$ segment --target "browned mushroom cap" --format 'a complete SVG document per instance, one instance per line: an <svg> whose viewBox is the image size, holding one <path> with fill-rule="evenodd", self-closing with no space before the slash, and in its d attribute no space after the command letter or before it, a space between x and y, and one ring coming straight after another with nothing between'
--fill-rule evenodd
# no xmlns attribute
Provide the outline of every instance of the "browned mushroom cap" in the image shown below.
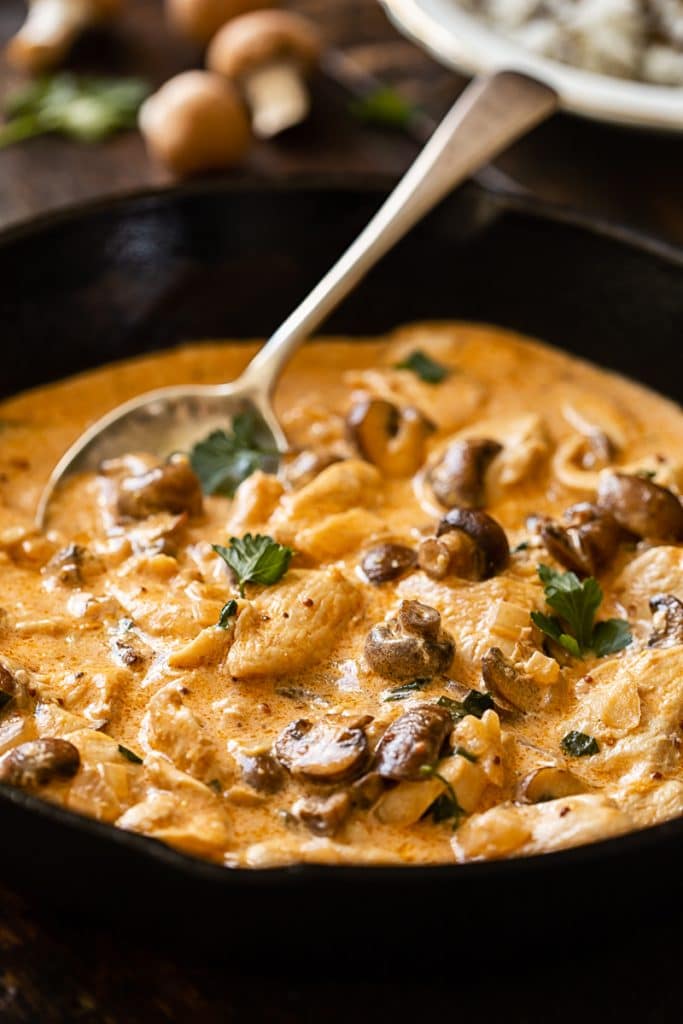
<svg viewBox="0 0 683 1024"><path fill-rule="evenodd" d="M80 765L80 757L78 749L70 742L57 738L42 738L16 746L0 758L0 782L27 789L35 789L52 781L69 779L75 775Z"/></svg>
<svg viewBox="0 0 683 1024"><path fill-rule="evenodd" d="M450 575L472 580L479 580L483 578L487 566L484 554L475 541L461 530L454 530L439 537L430 537L420 542L418 549L418 566L434 579L442 579Z"/></svg>
<svg viewBox="0 0 683 1024"><path fill-rule="evenodd" d="M191 515L199 515L202 511L202 494L199 480L184 457L173 457L166 463L138 476L125 477L120 481L117 505L118 512L124 516L137 519L141 519L160 511L175 513L187 512Z"/></svg>
<svg viewBox="0 0 683 1024"><path fill-rule="evenodd" d="M586 792L588 788L583 781L568 770L557 766L544 766L526 775L521 781L518 788L518 798L525 802L533 804Z"/></svg>
<svg viewBox="0 0 683 1024"><path fill-rule="evenodd" d="M207 52L207 68L239 83L252 111L253 132L260 137L269 137L305 119L310 103L305 80L319 60L322 44L317 26L302 16L289 11L261 10L228 21L215 35Z"/></svg>
<svg viewBox="0 0 683 1024"><path fill-rule="evenodd" d="M223 78L210 72L196 70L181 73L169 80L144 102L139 112L139 126L149 153L177 175L184 176L205 171L230 167L243 158L251 143L251 134L247 112L236 88Z"/></svg>
<svg viewBox="0 0 683 1024"><path fill-rule="evenodd" d="M293 774L301 776L313 782L324 784L341 783L357 777L366 769L370 756L366 735L361 725L345 725L322 721L315 724L305 719L300 719L289 724L281 733L275 743L275 754L282 765Z"/></svg>
<svg viewBox="0 0 683 1024"><path fill-rule="evenodd" d="M376 465L383 474L390 477L405 477L413 475L421 466L424 458L424 442L433 427L419 411L411 407L399 409L390 402L378 398L357 403L349 411L346 422L350 438L364 458Z"/></svg>
<svg viewBox="0 0 683 1024"><path fill-rule="evenodd" d="M617 473L604 473L600 479L597 498L599 505L610 512L622 527L638 537L668 541L683 541L683 504L673 492L642 477Z"/></svg>
<svg viewBox="0 0 683 1024"><path fill-rule="evenodd" d="M352 806L351 798L347 792L338 792L327 796L313 796L297 800L292 808L292 814L315 835L324 836L334 835L344 823L349 816Z"/></svg>
<svg viewBox="0 0 683 1024"><path fill-rule="evenodd" d="M199 43L207 43L224 24L231 19L260 8L277 6L277 0L166 0L166 12L173 26L189 39Z"/></svg>
<svg viewBox="0 0 683 1024"><path fill-rule="evenodd" d="M430 472L429 479L434 494L438 501L447 508L462 506L475 508L484 504L484 483L486 471L493 458L502 450L502 446L496 441L488 439L469 438L456 441L449 446L441 459Z"/></svg>
<svg viewBox="0 0 683 1024"><path fill-rule="evenodd" d="M531 712L539 710L543 703L543 692L531 677L519 671L498 647L492 647L482 656L482 676L488 690L508 704L520 711Z"/></svg>
<svg viewBox="0 0 683 1024"><path fill-rule="evenodd" d="M506 535L503 529L495 519L481 510L454 508L441 520L437 529L437 539L455 530L462 531L475 542L482 555L483 567L479 578L488 578L503 570L508 564L510 552Z"/></svg>
<svg viewBox="0 0 683 1024"><path fill-rule="evenodd" d="M17 684L15 678L7 669L0 665L0 711L15 698L17 688Z"/></svg>
<svg viewBox="0 0 683 1024"><path fill-rule="evenodd" d="M438 760L441 751L453 727L452 717L446 709L437 705L423 704L411 708L394 721L385 732L378 746L373 768L381 776L391 780L420 779L420 768Z"/></svg>
<svg viewBox="0 0 683 1024"><path fill-rule="evenodd" d="M364 648L365 657L372 670L384 677L397 680L427 678L444 673L450 666L456 646L450 635L440 628L440 615L437 610L415 601L403 601L396 618L376 625L369 633Z"/></svg>
<svg viewBox="0 0 683 1024"><path fill-rule="evenodd" d="M377 584L396 579L415 566L417 559L416 551L404 545L393 543L383 543L375 546L364 555L360 566L370 582Z"/></svg>
<svg viewBox="0 0 683 1024"><path fill-rule="evenodd" d="M565 567L581 575L595 575L609 563L616 553L620 542L626 535L610 512L603 508L587 503L580 503L567 509L564 516L565 523L561 524L548 520L540 524L540 535L549 553Z"/></svg>
<svg viewBox="0 0 683 1024"><path fill-rule="evenodd" d="M673 595L667 594L659 594L650 599L649 606L653 616L653 630L648 641L648 646L665 648L683 644L683 603Z"/></svg>
<svg viewBox="0 0 683 1024"><path fill-rule="evenodd" d="M282 768L273 756L265 752L251 755L244 754L238 755L238 761L241 771L243 780L250 786L260 792L270 794L277 792L283 787L286 777Z"/></svg>

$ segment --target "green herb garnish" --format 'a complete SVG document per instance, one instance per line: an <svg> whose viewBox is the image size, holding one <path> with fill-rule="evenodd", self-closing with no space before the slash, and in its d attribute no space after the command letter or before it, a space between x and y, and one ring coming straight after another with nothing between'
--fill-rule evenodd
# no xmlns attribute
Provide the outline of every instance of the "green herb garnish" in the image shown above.
<svg viewBox="0 0 683 1024"><path fill-rule="evenodd" d="M248 582L271 585L279 581L287 571L294 551L287 547L281 545L268 536L248 533L242 538L231 537L229 547L212 545L213 549L226 563L232 569L238 583L240 595L244 598L244 586Z"/></svg>
<svg viewBox="0 0 683 1024"><path fill-rule="evenodd" d="M220 613L217 626L222 629L227 629L230 623L230 619L236 615L238 605L236 599L230 599L223 607Z"/></svg>
<svg viewBox="0 0 683 1024"><path fill-rule="evenodd" d="M383 702L393 702L405 699L415 692L423 689L431 682L431 678L419 678L409 682L405 683L391 689L385 697L383 697Z"/></svg>
<svg viewBox="0 0 683 1024"><path fill-rule="evenodd" d="M194 446L190 453L190 463L201 483L204 493L232 497L240 483L257 470L267 468L277 469L277 451L266 443L269 437L267 429L255 413L249 411L235 416L232 426L232 431L216 430Z"/></svg>
<svg viewBox="0 0 683 1024"><path fill-rule="evenodd" d="M434 360L421 350L415 350L403 360L394 366L395 369L404 369L409 370L416 374L422 381L432 384L436 384L440 383L448 376L450 371L444 366Z"/></svg>
<svg viewBox="0 0 683 1024"><path fill-rule="evenodd" d="M528 550L529 546L529 541L523 541L515 545L511 550L511 554L522 552Z"/></svg>
<svg viewBox="0 0 683 1024"><path fill-rule="evenodd" d="M478 763L478 756L472 753L465 748L461 746L456 746L453 751L454 755L459 755L467 760L472 763Z"/></svg>
<svg viewBox="0 0 683 1024"><path fill-rule="evenodd" d="M610 619L595 624L595 614L603 599L603 592L595 578L590 577L581 582L573 572L560 573L548 566L542 564L536 569L543 584L547 604L557 612L559 616L551 616L538 612L531 612L531 619L537 627L575 657L580 658L591 650L599 657L619 651L632 642L629 624L623 619Z"/></svg>
<svg viewBox="0 0 683 1024"><path fill-rule="evenodd" d="M449 820L453 820L453 828L457 826L464 812L459 803L452 784L438 770L438 764L429 764L420 766L419 773L423 778L436 778L446 787L446 792L440 795L431 806L430 812L434 822L439 823Z"/></svg>
<svg viewBox="0 0 683 1024"><path fill-rule="evenodd" d="M490 695L473 690L469 692L462 702L442 695L436 703L449 711L454 722L458 722L468 714L481 718L486 710L494 709L495 705Z"/></svg>
<svg viewBox="0 0 683 1024"><path fill-rule="evenodd" d="M570 731L562 740L560 745L563 751L568 755L574 757L582 757L597 754L599 751L599 746L594 737L579 731Z"/></svg>
<svg viewBox="0 0 683 1024"><path fill-rule="evenodd" d="M134 764L142 764L144 760L128 748L119 743L118 748L119 752L125 759Z"/></svg>
<svg viewBox="0 0 683 1024"><path fill-rule="evenodd" d="M353 100L349 105L349 109L352 115L365 123L400 130L407 128L417 113L416 108L395 90L387 86L380 86L361 98Z"/></svg>
<svg viewBox="0 0 683 1024"><path fill-rule="evenodd" d="M135 127L138 109L148 93L148 87L138 79L128 78L113 79L63 73L59 73L30 83L10 95L5 102L4 109L7 121L0 129L0 148L6 147L22 140L48 133L58 133L75 140L90 143L100 141L121 130Z"/></svg>

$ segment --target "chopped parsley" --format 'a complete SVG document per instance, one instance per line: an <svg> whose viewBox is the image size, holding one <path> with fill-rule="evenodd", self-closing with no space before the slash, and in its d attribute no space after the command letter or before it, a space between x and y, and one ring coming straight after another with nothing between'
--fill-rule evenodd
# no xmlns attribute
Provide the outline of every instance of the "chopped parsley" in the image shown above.
<svg viewBox="0 0 683 1024"><path fill-rule="evenodd" d="M593 755L598 753L600 748L595 738L589 735L579 731L570 731L562 740L560 745L562 750L568 755L574 757L580 757Z"/></svg>
<svg viewBox="0 0 683 1024"><path fill-rule="evenodd" d="M431 678L418 678L412 681L402 684L388 691L387 695L383 697L383 702L392 702L404 700L410 696L414 692L423 690L431 682Z"/></svg>
<svg viewBox="0 0 683 1024"><path fill-rule="evenodd" d="M133 78L106 78L68 73L58 73L29 83L11 94L5 101L4 110L7 120L0 128L0 149L26 139L48 133L57 133L77 141L91 143L100 141L121 130L135 127L138 110L149 90L144 82Z"/></svg>
<svg viewBox="0 0 683 1024"><path fill-rule="evenodd" d="M125 759L134 764L142 764L144 760L128 748L119 743L118 748L119 752Z"/></svg>
<svg viewBox="0 0 683 1024"><path fill-rule="evenodd" d="M458 755L462 757L468 761L474 764L478 762L478 756L472 753L464 747L460 746L456 746L453 751L454 755Z"/></svg>
<svg viewBox="0 0 683 1024"><path fill-rule="evenodd" d="M467 715L472 715L480 719L486 710L494 709L495 705L493 700L489 694L473 690L469 692L462 702L442 695L436 703L449 711L454 722L458 722Z"/></svg>
<svg viewBox="0 0 683 1024"><path fill-rule="evenodd" d="M204 493L211 495L233 496L239 484L258 469L276 469L278 452L267 443L270 437L267 429L255 412L249 410L234 417L231 431L215 430L192 448L189 456L192 469L200 480Z"/></svg>
<svg viewBox="0 0 683 1024"><path fill-rule="evenodd" d="M238 605L236 599L231 599L223 606L217 624L218 627L222 629L227 629L230 623L230 621L236 614Z"/></svg>
<svg viewBox="0 0 683 1024"><path fill-rule="evenodd" d="M514 554L526 551L529 547L529 542L525 540L521 542L514 546L511 550L511 554Z"/></svg>
<svg viewBox="0 0 683 1024"><path fill-rule="evenodd" d="M409 126L416 113L416 108L395 90L387 86L379 86L363 97L352 101L349 107L351 114L359 120L365 123L393 129L403 130Z"/></svg>
<svg viewBox="0 0 683 1024"><path fill-rule="evenodd" d="M449 374L449 369L431 358L429 355L420 350L416 350L411 353L403 360L394 366L395 369L403 369L411 371L417 375L422 381L432 384L437 384L442 382Z"/></svg>
<svg viewBox="0 0 683 1024"><path fill-rule="evenodd" d="M244 598L244 587L247 582L271 585L279 581L287 571L294 551L287 547L281 545L268 536L248 533L242 538L231 537L228 547L212 545L213 549L226 563L234 573L239 587L240 595Z"/></svg>
<svg viewBox="0 0 683 1024"><path fill-rule="evenodd" d="M595 614L603 599L602 589L595 578L589 577L581 582L573 572L560 573L548 566L542 564L537 567L538 574L543 584L547 604L557 612L557 617L538 612L531 612L531 619L539 629L575 657L583 658L590 649L599 657L619 651L630 644L632 639L629 624L623 619L609 619L595 624Z"/></svg>

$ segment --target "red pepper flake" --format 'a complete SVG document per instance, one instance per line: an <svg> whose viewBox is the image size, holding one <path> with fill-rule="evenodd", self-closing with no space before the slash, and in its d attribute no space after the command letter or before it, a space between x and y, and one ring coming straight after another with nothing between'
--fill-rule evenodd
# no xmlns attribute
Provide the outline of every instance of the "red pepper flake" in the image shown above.
<svg viewBox="0 0 683 1024"><path fill-rule="evenodd" d="M305 607L309 608L314 606L314 601L310 597L309 598L305 598L302 602Z"/></svg>
<svg viewBox="0 0 683 1024"><path fill-rule="evenodd" d="M289 617L289 612L285 611L283 613L283 618L288 619Z"/></svg>
<svg viewBox="0 0 683 1024"><path fill-rule="evenodd" d="M264 714L268 715L272 713L271 706L267 703L264 702L259 705L260 711Z"/></svg>
<svg viewBox="0 0 683 1024"><path fill-rule="evenodd" d="M501 763L501 759L499 755L495 755L493 759L493 764L497 765Z"/></svg>
<svg viewBox="0 0 683 1024"><path fill-rule="evenodd" d="M571 809L569 806L565 806L560 810L559 814L560 818L565 816L569 813Z"/></svg>
<svg viewBox="0 0 683 1024"><path fill-rule="evenodd" d="M587 683L593 683L594 681L592 675L588 674L584 677L584 681Z"/></svg>
<svg viewBox="0 0 683 1024"><path fill-rule="evenodd" d="M654 780L661 780L663 777L662 773L658 771L654 771L653 773L652 771L651 778Z"/></svg>

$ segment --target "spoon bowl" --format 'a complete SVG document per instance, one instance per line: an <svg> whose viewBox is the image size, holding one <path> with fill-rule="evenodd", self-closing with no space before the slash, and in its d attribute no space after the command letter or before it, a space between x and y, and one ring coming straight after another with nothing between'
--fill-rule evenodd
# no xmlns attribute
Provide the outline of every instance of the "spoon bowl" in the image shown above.
<svg viewBox="0 0 683 1024"><path fill-rule="evenodd" d="M557 96L549 87L516 72L501 72L470 84L440 124L409 169L362 232L304 300L280 326L236 381L216 386L176 386L148 392L116 408L92 425L74 444L56 466L41 497L36 518L41 529L47 521L51 501L62 480L77 472L96 471L103 460L129 452L144 451L163 456L176 451L188 451L195 442L215 429L228 429L237 414L253 409L263 423L267 447L285 451L288 443L271 405L271 397L282 370L297 349L366 275L369 270L419 221L458 184L557 108Z"/></svg>

